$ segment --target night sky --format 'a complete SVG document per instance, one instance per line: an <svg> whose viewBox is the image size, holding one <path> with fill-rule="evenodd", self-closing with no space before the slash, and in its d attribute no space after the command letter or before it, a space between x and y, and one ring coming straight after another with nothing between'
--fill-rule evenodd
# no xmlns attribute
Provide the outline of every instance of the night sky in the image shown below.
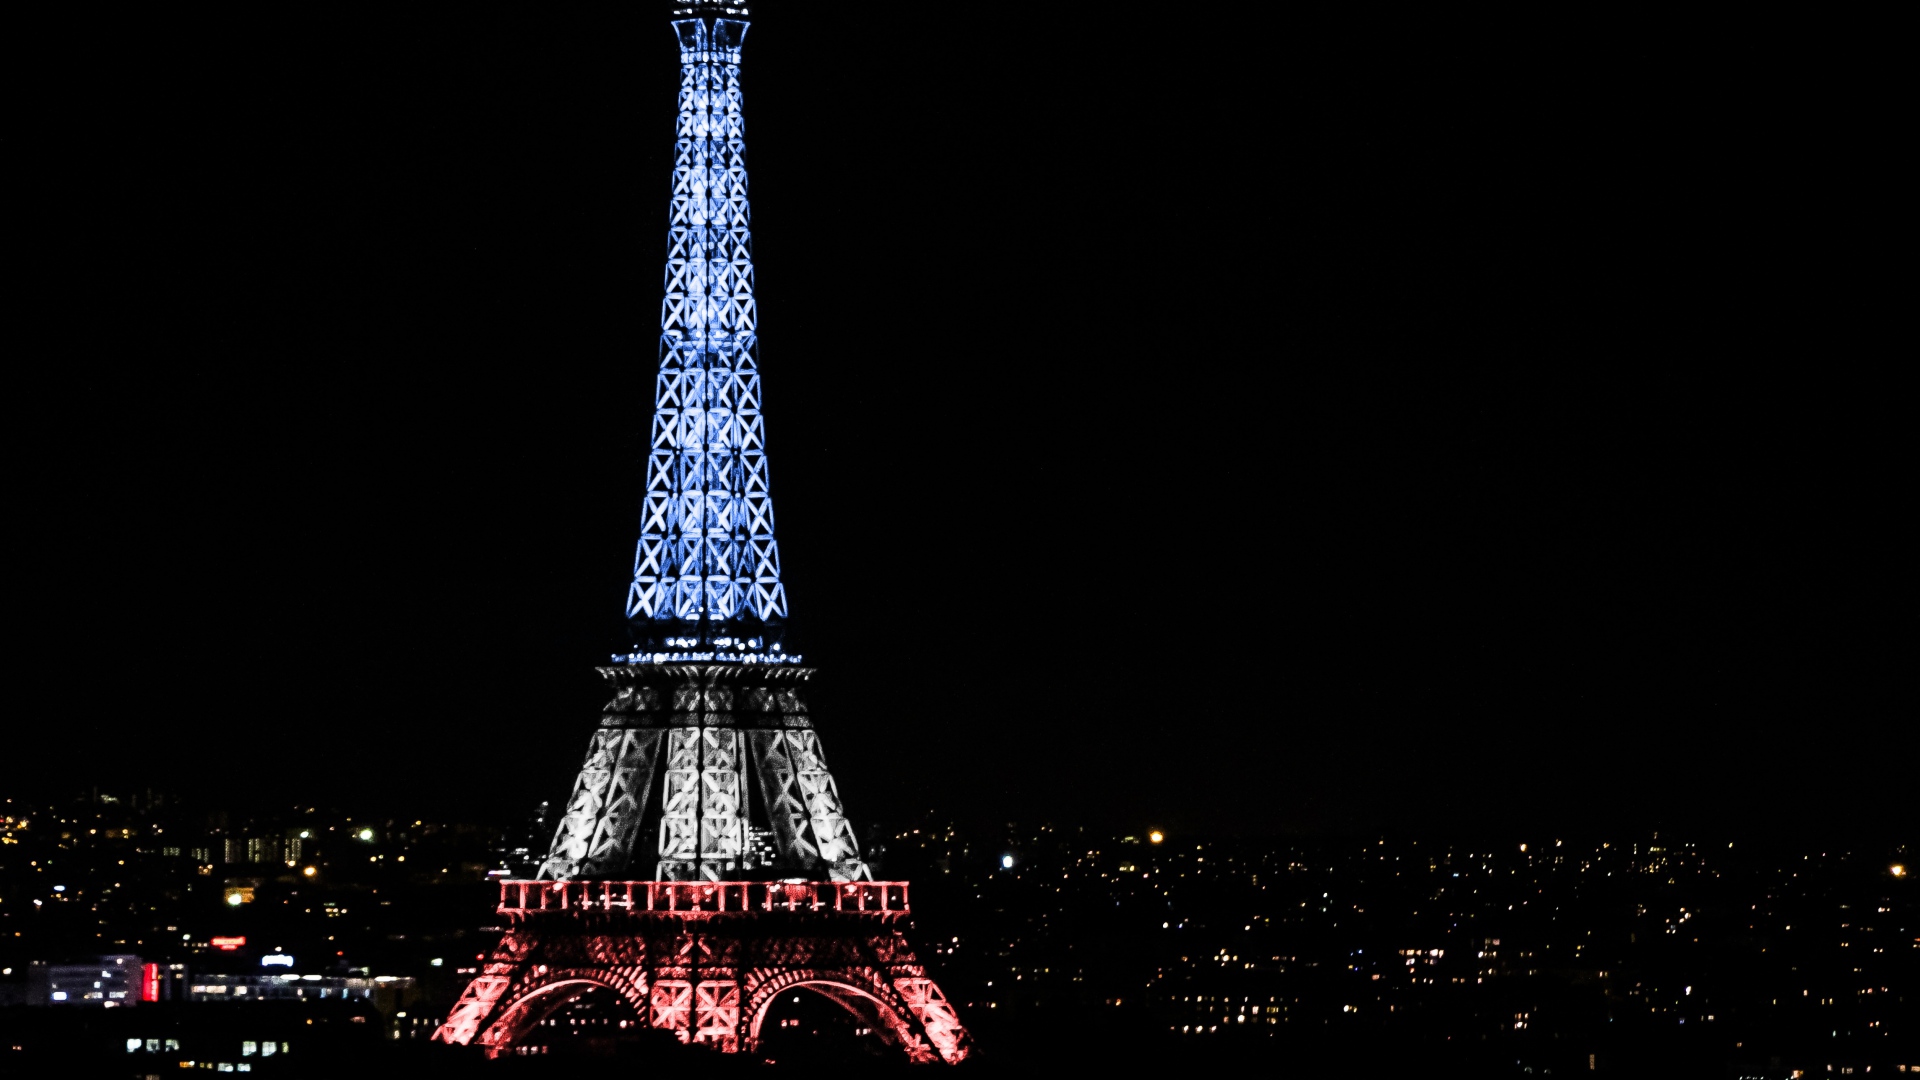
<svg viewBox="0 0 1920 1080"><path fill-rule="evenodd" d="M941 816L1207 831L1673 828L1842 835L1910 818L1911 772L1895 751L1913 711L1893 669L1911 666L1910 442L1886 422L1844 332L1802 335L1814 291L1781 290L1843 211L1812 210L1791 77L1737 41L1660 26L1284 20L1261 6L760 3L746 45L745 86L772 484L796 634L821 670L817 711L828 755L855 820ZM456 14L316 8L210 19L177 9L16 38L9 184L19 262L7 368L16 616L3 758L12 791L145 784L243 805L302 799L504 820L566 792L604 695L591 669L617 641L645 470L677 80L673 35L650 5L615 15L479 5Z"/></svg>

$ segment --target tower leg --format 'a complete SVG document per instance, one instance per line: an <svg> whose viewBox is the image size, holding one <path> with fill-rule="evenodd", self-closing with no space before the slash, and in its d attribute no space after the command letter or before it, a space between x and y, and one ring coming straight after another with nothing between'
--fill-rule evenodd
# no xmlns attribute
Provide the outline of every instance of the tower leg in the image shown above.
<svg viewBox="0 0 1920 1080"><path fill-rule="evenodd" d="M694 987L694 1026L693 1040L728 1053L740 1050L740 990L738 982L732 979L703 980Z"/></svg>
<svg viewBox="0 0 1920 1080"><path fill-rule="evenodd" d="M693 988L689 981L682 979L664 979L653 982L647 1024L652 1028L673 1032L683 1043L690 1039L693 999Z"/></svg>
<svg viewBox="0 0 1920 1080"><path fill-rule="evenodd" d="M892 984L904 1001L942 1061L955 1064L966 1055L966 1032L945 996L931 979L921 976L894 979Z"/></svg>
<svg viewBox="0 0 1920 1080"><path fill-rule="evenodd" d="M433 1039L454 1045L467 1045L494 1020L508 989L521 979L526 958L533 948L533 936L516 927L508 931L496 946L479 973L467 986L446 1020L434 1033Z"/></svg>

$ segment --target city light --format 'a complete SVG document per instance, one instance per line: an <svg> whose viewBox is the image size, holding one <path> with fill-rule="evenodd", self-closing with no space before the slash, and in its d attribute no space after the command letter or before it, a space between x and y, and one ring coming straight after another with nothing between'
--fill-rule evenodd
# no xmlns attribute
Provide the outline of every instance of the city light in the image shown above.
<svg viewBox="0 0 1920 1080"><path fill-rule="evenodd" d="M369 828L363 828L358 834L358 838L363 841L369 841L373 840L374 836L373 830Z"/></svg>
<svg viewBox="0 0 1920 1080"><path fill-rule="evenodd" d="M314 877L317 873L317 867L315 866L309 865L302 870L302 874L307 877Z"/></svg>
<svg viewBox="0 0 1920 1080"><path fill-rule="evenodd" d="M880 839L943 867L942 890L976 912L1003 916L968 935L941 933L928 961L970 966L982 992L948 1003L916 974L900 993L926 994L941 1033L954 1036L961 1010L1034 1009L1083 996L1137 1009L1128 1021L1198 1038L1255 1030L1281 1038L1334 1023L1368 1023L1367 1039L1422 1039L1440 1009L1455 1022L1547 1041L1585 1029L1525 1004L1544 991L1597 1010L1623 1004L1641 1031L1712 1029L1765 1054L1799 1013L1833 1040L1833 1022L1857 1022L1852 1050L1894 1027L1906 972L1881 957L1914 947L1912 934L1880 935L1906 923L1906 849L1866 881L1846 852L1735 860L1725 844L1629 836L1620 843L1548 840L1553 859L1505 860L1497 843L1330 838L1218 843L1190 835L1176 851L1164 829L976 831L934 820ZM174 873L198 886L168 906L101 903L135 887L132 859L98 858L87 871L71 863L74 835L40 834L19 864L36 883L10 920L0 900L0 940L14 949L0 969L0 991L65 1008L336 997L339 974L384 988L407 978L470 980L495 961L487 949L406 957L417 969L380 975L344 968L357 920L331 923L297 955L251 942L257 932L300 948L271 926L286 911L331 919L378 904L370 887L432 885L461 863L475 879L497 839L485 829L449 829L465 844L438 858L400 847L358 812L326 834L355 841L364 826L395 852L333 862L320 883L318 861L284 868L270 847L250 863L211 854L226 837L182 835ZM499 922L572 934L581 949L620 942L651 923L699 924L702 932L725 940L744 924L804 948L865 926L886 937L909 916L904 882L826 881L783 875L762 880L487 880ZM33 942L36 895L54 912L71 913L125 951L62 964L57 942ZM443 1016L394 1015L400 1040L481 1041L500 1019L453 1003ZM610 1019L556 1011L524 1037L646 1028L655 1014L637 1010ZM1679 944L1741 949L1753 943L1746 972L1660 962ZM212 937L207 902L269 920L245 926L248 937ZM696 985L675 988L667 1023L697 1032L702 1002ZM237 857L255 837L297 837L300 824L268 818L230 836ZM570 992L577 974L528 971L518 997ZM1114 947L1118 928L1143 947L1116 951L1109 971L1085 970L1070 953ZM0 1047L49 1038L28 1014L16 1013ZM1832 987L1804 978L1808 958L1861 977ZM883 990L854 968L829 974L848 994ZM1807 903L1839 912L1834 926L1803 925ZM1568 902L1591 888L1610 894L1605 912ZM48 968L29 983L22 974L36 947ZM1705 920L1717 896L1736 919Z"/></svg>

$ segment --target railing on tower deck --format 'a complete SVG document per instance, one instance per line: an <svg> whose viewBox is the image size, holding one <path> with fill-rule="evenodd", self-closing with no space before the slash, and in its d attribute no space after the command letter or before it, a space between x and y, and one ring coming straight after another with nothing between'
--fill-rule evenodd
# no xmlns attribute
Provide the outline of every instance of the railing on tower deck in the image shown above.
<svg viewBox="0 0 1920 1080"><path fill-rule="evenodd" d="M606 912L695 916L773 912L828 912L885 917L909 913L907 882L770 882L573 881L501 880L498 913L511 916L543 912Z"/></svg>

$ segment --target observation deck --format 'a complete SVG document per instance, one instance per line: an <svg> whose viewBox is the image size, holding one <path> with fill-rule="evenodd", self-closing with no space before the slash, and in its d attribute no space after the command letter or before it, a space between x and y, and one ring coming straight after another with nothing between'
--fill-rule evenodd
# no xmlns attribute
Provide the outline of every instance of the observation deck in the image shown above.
<svg viewBox="0 0 1920 1080"><path fill-rule="evenodd" d="M667 6L674 17L728 17L742 19L749 18L748 4L743 0L672 0Z"/></svg>
<svg viewBox="0 0 1920 1080"><path fill-rule="evenodd" d="M516 922L529 917L600 914L646 918L681 918L704 919L735 916L758 916L768 913L802 913L890 920L903 918L910 913L907 882L600 881L501 880L498 913Z"/></svg>

